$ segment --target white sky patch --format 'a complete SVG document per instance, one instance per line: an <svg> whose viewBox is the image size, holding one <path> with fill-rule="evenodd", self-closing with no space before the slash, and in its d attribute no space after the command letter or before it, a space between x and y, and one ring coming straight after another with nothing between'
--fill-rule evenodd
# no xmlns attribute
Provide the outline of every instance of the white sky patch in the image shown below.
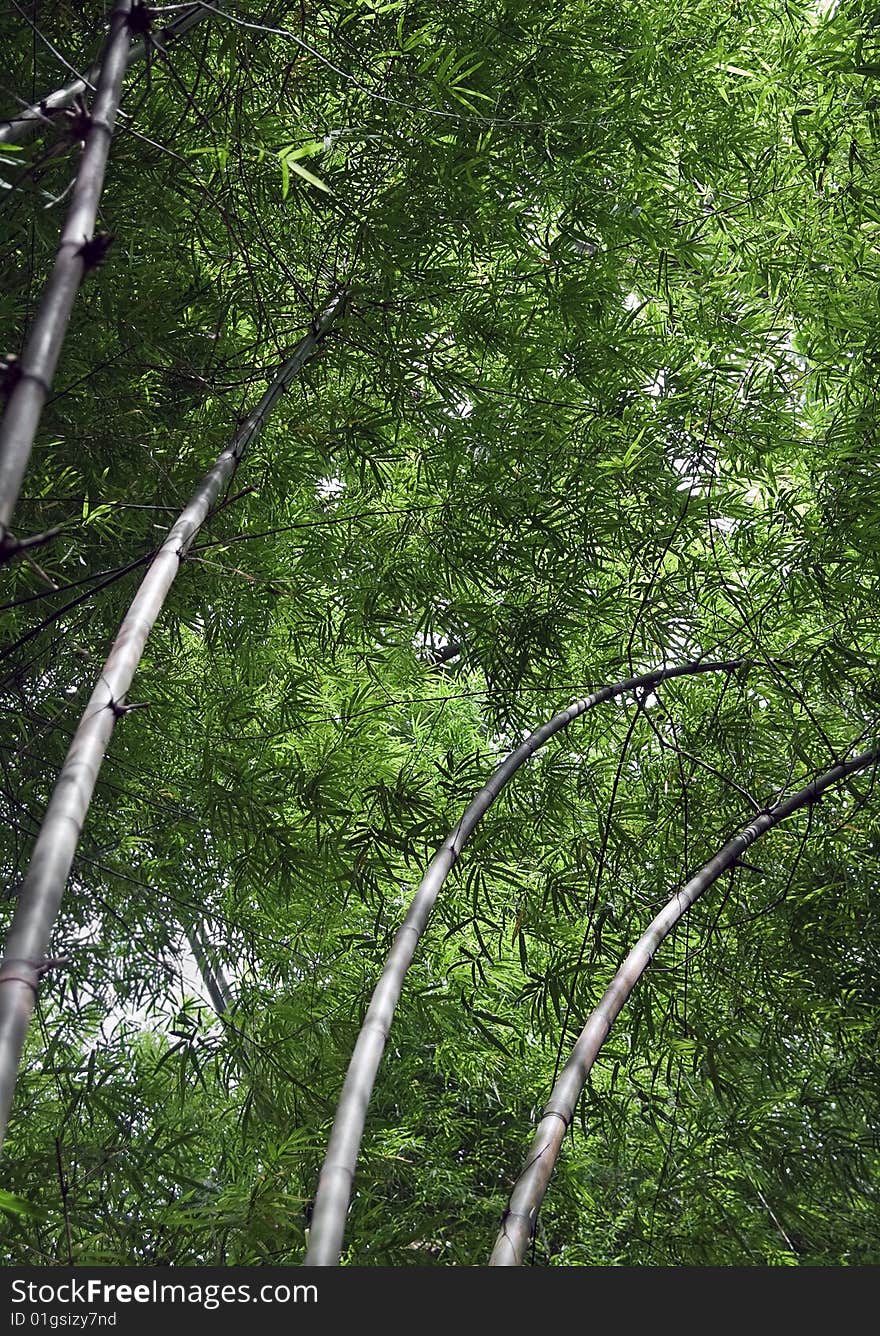
<svg viewBox="0 0 880 1336"><path fill-rule="evenodd" d="M706 496L712 487L716 464L714 453L706 452L704 458L694 456L687 458L677 456L672 458L671 466L681 480L677 487L677 491L691 490L695 496Z"/></svg>
<svg viewBox="0 0 880 1336"><path fill-rule="evenodd" d="M338 498L345 489L345 482L338 474L331 477L327 477L319 480L316 485L315 490L317 497L323 501L334 500Z"/></svg>
<svg viewBox="0 0 880 1336"><path fill-rule="evenodd" d="M185 933L181 933L177 948L178 970L174 983L169 980L168 991L139 1006L121 1003L109 1008L103 1018L99 1032L86 1046L86 1050L108 1044L116 1031L124 1029L164 1035L175 1024L185 998L192 998L203 1007L202 1022L219 1025L210 997ZM103 936L100 920L94 920L82 930L74 944L78 945L99 943Z"/></svg>
<svg viewBox="0 0 880 1336"><path fill-rule="evenodd" d="M459 418L466 418L470 416L474 409L474 404L466 395L454 396L447 405L447 409L452 416Z"/></svg>
<svg viewBox="0 0 880 1336"><path fill-rule="evenodd" d="M758 507L765 507L765 493L764 489L760 483L753 483L743 492L743 500L749 504Z"/></svg>
<svg viewBox="0 0 880 1336"><path fill-rule="evenodd" d="M411 643L419 658L429 662L433 660L434 655L439 653L448 648L454 642L440 633L436 633L431 637L422 632L417 632L412 638Z"/></svg>

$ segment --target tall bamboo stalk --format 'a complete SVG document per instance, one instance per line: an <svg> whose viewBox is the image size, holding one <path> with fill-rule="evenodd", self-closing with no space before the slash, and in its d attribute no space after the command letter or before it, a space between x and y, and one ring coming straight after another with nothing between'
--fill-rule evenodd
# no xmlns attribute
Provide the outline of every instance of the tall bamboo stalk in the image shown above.
<svg viewBox="0 0 880 1336"><path fill-rule="evenodd" d="M847 777L880 762L880 748L875 748L838 765L770 809L759 814L744 830L732 838L659 912L631 950L584 1027L554 1087L504 1216L490 1261L491 1266L520 1266L528 1249L541 1204L567 1130L573 1120L577 1103L598 1053L614 1021L651 962L658 947L692 905L757 840L798 809L816 802L824 791Z"/></svg>
<svg viewBox="0 0 880 1336"><path fill-rule="evenodd" d="M669 679L719 671L731 672L744 665L742 659L723 662L695 663L649 672L603 688L566 708L534 732L497 768L485 786L477 794L429 864L387 958L356 1041L334 1119L315 1198L305 1265L333 1266L339 1261L357 1160L370 1097L404 979L439 892L476 826L515 773L545 742L596 705L641 688L650 689Z"/></svg>
<svg viewBox="0 0 880 1336"><path fill-rule="evenodd" d="M336 296L305 337L293 349L266 392L201 481L156 554L124 618L67 753L33 849L26 877L21 887L0 970L0 1145L8 1119L25 1035L36 998L42 966L99 771L115 723L126 711L125 699L149 635L190 546L224 488L229 484L249 444L259 433L279 398L344 310L346 293Z"/></svg>
<svg viewBox="0 0 880 1336"><path fill-rule="evenodd" d="M100 76L101 62L88 68L82 78L75 79L50 93L0 123L0 145L22 143L38 132L52 114L69 106L79 97L85 95ZM126 67L143 58L150 46L158 44L164 46L183 35L204 18L210 16L211 10L197 2L152 35L149 41L142 39L130 45L126 53Z"/></svg>
<svg viewBox="0 0 880 1336"><path fill-rule="evenodd" d="M86 271L98 259L90 251L127 60L132 0L117 0L110 21L108 37L102 54L95 98L89 114L89 123L73 189L72 197L52 272L44 288L41 300L17 370L17 377L0 424L0 555L16 550L9 538L9 526L29 459L44 402L48 396L76 294Z"/></svg>

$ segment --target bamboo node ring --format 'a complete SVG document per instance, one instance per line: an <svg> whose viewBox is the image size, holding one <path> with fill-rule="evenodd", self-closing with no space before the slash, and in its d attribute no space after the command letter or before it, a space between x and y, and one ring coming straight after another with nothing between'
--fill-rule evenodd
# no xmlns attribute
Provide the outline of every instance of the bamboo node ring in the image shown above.
<svg viewBox="0 0 880 1336"><path fill-rule="evenodd" d="M19 982L30 988L36 996L42 971L40 966L36 965L31 961L21 958L7 957L0 964L0 984L8 982Z"/></svg>

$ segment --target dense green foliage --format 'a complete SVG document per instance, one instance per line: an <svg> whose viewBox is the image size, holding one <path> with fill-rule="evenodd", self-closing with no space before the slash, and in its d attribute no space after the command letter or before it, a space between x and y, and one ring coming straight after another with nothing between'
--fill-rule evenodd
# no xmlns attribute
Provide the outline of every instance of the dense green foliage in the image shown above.
<svg viewBox="0 0 880 1336"><path fill-rule="evenodd" d="M352 309L281 404L188 559L151 640L131 699L150 703L118 725L74 869L36 1017L2 1166L5 1262L298 1262L326 1134L360 1018L410 892L433 851L498 759L544 718L594 685L701 655L753 659L751 669L672 682L644 701L614 701L561 735L526 767L487 816L446 889L408 980L375 1094L348 1232L351 1264L483 1264L554 1071L629 945L658 906L753 813L877 734L880 546L877 428L880 262L879 9L846 0L835 10L795 0L436 3L341 0L257 9L244 1L130 72L101 211L114 245L81 291L15 521L20 535L63 526L58 538L5 568L0 653L0 858L11 901L72 731L150 551L278 363L331 293L350 284ZM880 813L867 775L773 833L693 911L659 956L600 1057L542 1213L534 1264L880 1263L877 1174ZM61 117L27 148L1 153L4 351L17 352L53 255L77 153ZM104 18L61 2L0 18L6 106L49 89L95 56ZM222 1017L209 1007L185 938L199 928L236 998Z"/></svg>

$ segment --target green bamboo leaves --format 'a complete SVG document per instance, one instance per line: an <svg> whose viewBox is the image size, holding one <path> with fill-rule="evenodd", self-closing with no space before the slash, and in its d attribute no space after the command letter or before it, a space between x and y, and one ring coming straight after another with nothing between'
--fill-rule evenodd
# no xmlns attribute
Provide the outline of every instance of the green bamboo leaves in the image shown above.
<svg viewBox="0 0 880 1336"><path fill-rule="evenodd" d="M278 156L281 169L282 187L282 198L287 199L290 189L290 176L291 172L310 185L325 193L332 193L330 187L302 164L301 159L319 153L325 146L320 142L315 141L302 145L290 145L280 150Z"/></svg>

